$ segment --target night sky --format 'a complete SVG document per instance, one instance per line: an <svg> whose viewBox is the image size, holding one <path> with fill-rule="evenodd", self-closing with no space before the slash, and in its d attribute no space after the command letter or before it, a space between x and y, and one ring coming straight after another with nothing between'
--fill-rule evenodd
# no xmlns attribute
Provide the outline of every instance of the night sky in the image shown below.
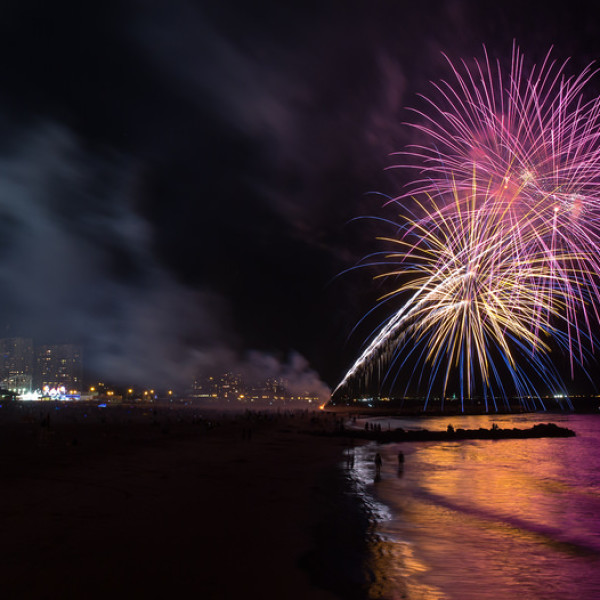
<svg viewBox="0 0 600 600"><path fill-rule="evenodd" d="M600 23L593 3L343 1L298 3L172 0L126 0L95 3L21 0L2 4L0 23L0 261L2 326L7 335L28 335L45 342L76 342L85 345L87 371L117 382L175 385L188 383L196 370L238 369L334 387L358 354L371 323L350 332L380 293L369 271L361 270L339 275L376 247L377 226L362 215L394 216L373 191L394 195L401 191L408 175L388 168L415 133L402 123L412 118L406 107L419 105L417 94L431 92L430 81L451 77L442 51L454 61L482 56L482 43L493 57L508 65L514 39L531 62L539 62L551 46L558 61L571 57L567 72L576 73L600 57ZM600 75L589 86L590 93L600 93Z"/></svg>

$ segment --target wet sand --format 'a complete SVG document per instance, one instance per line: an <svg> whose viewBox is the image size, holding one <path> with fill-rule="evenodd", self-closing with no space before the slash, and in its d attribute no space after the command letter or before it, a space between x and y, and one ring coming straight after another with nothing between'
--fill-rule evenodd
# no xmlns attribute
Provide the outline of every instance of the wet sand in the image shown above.
<svg viewBox="0 0 600 600"><path fill-rule="evenodd" d="M3 480L0 507L0 573L4 598L232 598L323 599L362 596L360 565L364 524L354 506L346 507L346 514L358 515L354 523L336 523L330 516L345 513L337 508L345 499L340 465L346 440L306 433L335 426L332 415L311 414L246 418L209 416L201 419L169 412L90 410L8 412L5 407L0 415L0 472ZM344 547L355 544L350 560L345 560ZM50 414L49 427L43 421Z"/></svg>

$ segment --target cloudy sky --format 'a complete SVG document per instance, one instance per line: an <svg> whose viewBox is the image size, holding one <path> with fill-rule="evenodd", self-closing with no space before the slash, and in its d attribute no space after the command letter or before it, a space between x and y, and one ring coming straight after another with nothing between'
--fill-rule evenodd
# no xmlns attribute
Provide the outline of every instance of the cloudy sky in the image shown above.
<svg viewBox="0 0 600 600"><path fill-rule="evenodd" d="M0 15L0 277L3 287L0 309L3 330L10 335L31 335L40 341L75 341L85 345L87 369L114 381L159 385L186 382L196 369L242 368L254 373L281 374L318 387L334 387L357 355L370 326L352 330L380 291L365 270L340 275L376 246L377 223L356 218L366 215L391 216L378 194L399 194L405 181L401 172L386 170L414 134L404 125L421 92L430 92L430 81L450 76L442 51L453 60L482 56L482 44L503 63L508 63L514 38L531 61L539 61L552 45L557 59L569 58L574 73L600 57L600 27L593 4L391 0L293 3L228 0L126 0L97 2L23 0L3 3ZM599 76L590 89L600 93Z"/></svg>

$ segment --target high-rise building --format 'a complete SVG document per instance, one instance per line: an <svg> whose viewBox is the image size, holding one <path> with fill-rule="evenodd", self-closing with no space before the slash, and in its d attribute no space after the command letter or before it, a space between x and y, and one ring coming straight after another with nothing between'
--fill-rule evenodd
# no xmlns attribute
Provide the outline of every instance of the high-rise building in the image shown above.
<svg viewBox="0 0 600 600"><path fill-rule="evenodd" d="M36 365L34 381L36 388L41 389L46 387L57 389L63 387L68 391L73 390L81 391L82 385L82 352L79 346L72 344L59 344L57 345L42 345L36 347Z"/></svg>
<svg viewBox="0 0 600 600"><path fill-rule="evenodd" d="M0 387L18 393L29 392L32 388L32 384L34 360L33 340L29 338L13 337L0 339Z"/></svg>

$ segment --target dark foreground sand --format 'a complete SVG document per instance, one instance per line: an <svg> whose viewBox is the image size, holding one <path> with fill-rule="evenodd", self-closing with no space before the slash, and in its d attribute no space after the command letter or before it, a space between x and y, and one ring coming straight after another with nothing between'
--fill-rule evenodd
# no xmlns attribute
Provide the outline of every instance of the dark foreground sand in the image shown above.
<svg viewBox="0 0 600 600"><path fill-rule="evenodd" d="M345 440L311 435L305 432L334 426L331 415L311 414L244 418L209 415L200 420L160 408L157 413L106 409L47 409L2 409L0 416L0 582L2 598L206 598L319 599L360 597L365 593L361 572L364 524L343 488L343 476L337 466L341 462ZM43 424L48 413L51 425Z"/></svg>

